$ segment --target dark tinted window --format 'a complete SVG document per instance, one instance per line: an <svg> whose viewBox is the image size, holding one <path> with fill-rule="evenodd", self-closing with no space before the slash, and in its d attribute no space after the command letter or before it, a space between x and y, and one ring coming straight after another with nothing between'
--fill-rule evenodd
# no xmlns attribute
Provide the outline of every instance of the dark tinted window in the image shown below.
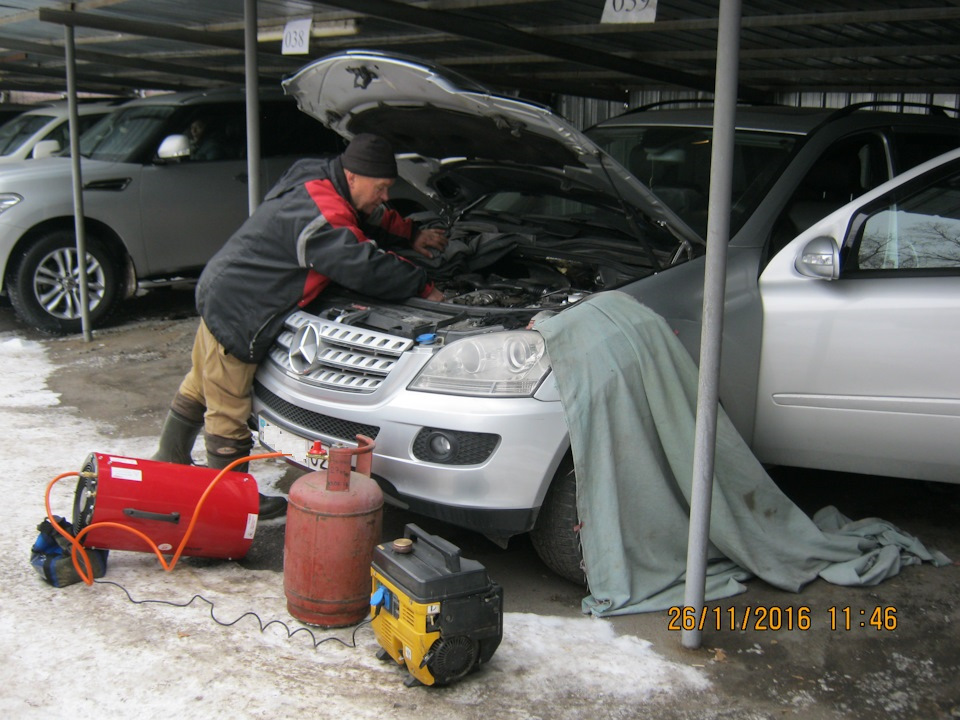
<svg viewBox="0 0 960 720"><path fill-rule="evenodd" d="M799 184L774 226L768 250L768 257L772 257L795 237L819 220L867 191L889 179L886 154L882 137L875 133L863 133L841 139L830 146L818 158Z"/></svg>
<svg viewBox="0 0 960 720"><path fill-rule="evenodd" d="M907 130L895 130L893 137L894 154L897 172L903 172L923 162L950 150L960 146L960 130L954 134L923 132Z"/></svg>
<svg viewBox="0 0 960 720"><path fill-rule="evenodd" d="M220 160L240 160L246 156L245 106L239 103L227 103L223 104L202 104L191 107L176 118L177 125L167 131L186 135L190 143L191 153L189 158L191 162L204 162Z"/></svg>
<svg viewBox="0 0 960 720"><path fill-rule="evenodd" d="M692 228L705 238L713 130L706 127L658 126L637 126L633 127L595 127L588 133L591 139L637 177ZM735 131L734 143L730 233L735 234L761 201L787 161L797 140L797 136L768 132Z"/></svg>
<svg viewBox="0 0 960 720"><path fill-rule="evenodd" d="M300 111L293 101L267 102L261 104L261 151L263 157L284 156L313 156L339 153L342 147L339 137L316 120Z"/></svg>

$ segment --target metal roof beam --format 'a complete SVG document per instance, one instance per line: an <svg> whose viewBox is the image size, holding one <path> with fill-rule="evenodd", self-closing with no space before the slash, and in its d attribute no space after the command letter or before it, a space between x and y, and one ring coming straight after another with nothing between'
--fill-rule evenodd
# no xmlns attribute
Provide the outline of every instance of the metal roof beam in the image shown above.
<svg viewBox="0 0 960 720"><path fill-rule="evenodd" d="M822 46L798 48L769 48L741 49L741 59L770 59L774 60L797 59L848 58L852 60L874 57L919 57L960 56L960 46L945 44L899 46L895 45L877 46ZM648 61L715 61L716 50L678 50L633 53L629 56Z"/></svg>
<svg viewBox="0 0 960 720"><path fill-rule="evenodd" d="M741 30L782 27L821 26L880 23L902 23L914 21L926 21L931 22L960 19L960 7L925 8L809 13L796 14L744 16L741 20ZM658 33L716 30L718 26L718 18L694 18L677 20L658 20L654 23L640 24L601 24L597 23L542 26L529 30L541 36L619 34L631 32Z"/></svg>
<svg viewBox="0 0 960 720"><path fill-rule="evenodd" d="M475 17L423 9L390 0L325 0L322 4L358 12L392 22L426 28L489 43L496 46L513 48L622 73L627 76L654 79L659 82L713 92L713 77L695 75L553 40Z"/></svg>
<svg viewBox="0 0 960 720"><path fill-rule="evenodd" d="M83 83L84 87L78 89L87 92L105 92L101 90L92 90L93 86L119 87L129 90L144 86L143 78L131 79L126 79L78 73L76 77L78 83ZM62 87L54 92L66 91L64 69L48 69L36 67L20 67L10 68L0 65L0 88L4 87L4 79L8 76L36 76L59 80L63 83ZM151 89L177 91L187 89L185 85L159 81L147 83Z"/></svg>
<svg viewBox="0 0 960 720"><path fill-rule="evenodd" d="M165 39L194 44L213 46L243 51L244 43L242 34L221 34L208 31L187 29L173 25L153 22L129 20L92 14L57 10L49 8L40 8L38 14L41 21L73 27L81 27Z"/></svg>
<svg viewBox="0 0 960 720"><path fill-rule="evenodd" d="M244 74L202 69L197 67L110 54L86 50L78 50L75 54L77 59L84 62L97 63L165 74L199 78L207 80L215 80L240 85L244 83ZM42 44L8 38L1 38L0 48L18 50L39 55L62 58L65 50L62 46Z"/></svg>

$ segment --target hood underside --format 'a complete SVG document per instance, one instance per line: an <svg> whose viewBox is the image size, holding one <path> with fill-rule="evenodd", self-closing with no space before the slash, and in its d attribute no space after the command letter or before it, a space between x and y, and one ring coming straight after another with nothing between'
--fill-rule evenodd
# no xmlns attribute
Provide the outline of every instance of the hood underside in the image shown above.
<svg viewBox="0 0 960 720"><path fill-rule="evenodd" d="M368 51L347 51L313 61L283 82L284 91L296 99L300 109L349 140L359 133L374 133L388 138L397 153L419 156L427 162L399 164L402 177L418 187L430 186L430 194L436 195L436 175L456 165L458 175L466 178L474 162L488 169L493 163L502 167L504 180L512 169L521 169L528 179L545 170L551 175L563 177L580 190L586 188L607 195L611 204L625 204L669 228L677 237L698 243L702 240L649 190L573 126L541 105L496 95L457 74L411 58ZM476 194L464 191L457 193L467 202ZM508 185L521 183L519 174Z"/></svg>

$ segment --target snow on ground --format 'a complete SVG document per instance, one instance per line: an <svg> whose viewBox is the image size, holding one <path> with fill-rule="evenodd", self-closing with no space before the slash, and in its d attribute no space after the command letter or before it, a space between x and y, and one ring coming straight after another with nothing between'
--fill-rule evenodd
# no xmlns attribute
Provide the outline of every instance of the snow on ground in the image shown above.
<svg viewBox="0 0 960 720"><path fill-rule="evenodd" d="M635 716L627 709L668 702L679 693L702 692L710 685L702 671L657 657L646 640L617 635L605 620L506 613L502 643L486 668L447 688L405 688L399 667L375 659L378 646L370 628L312 631L317 640L331 638L316 647L307 632L288 633L301 626L287 614L281 572L246 570L234 563L181 560L171 573L163 570L152 553L112 551L105 580L122 585L135 601L158 600L182 605L131 602L123 589L107 582L56 589L44 584L28 561L38 524L44 517L44 490L59 473L79 471L91 451L147 458L154 452L156 438L122 438L114 428L95 427L77 409L61 406L44 381L54 369L41 344L0 333L0 414L7 450L0 486L6 514L0 547L3 586L0 607L0 650L5 658L0 671L0 712L9 718L170 718L176 711L197 718L285 718L308 712L314 717L383 718L405 716L424 718L559 718ZM76 480L71 477L58 483L51 494L53 511L70 519ZM257 469L258 482L268 486L283 474L280 464Z"/></svg>

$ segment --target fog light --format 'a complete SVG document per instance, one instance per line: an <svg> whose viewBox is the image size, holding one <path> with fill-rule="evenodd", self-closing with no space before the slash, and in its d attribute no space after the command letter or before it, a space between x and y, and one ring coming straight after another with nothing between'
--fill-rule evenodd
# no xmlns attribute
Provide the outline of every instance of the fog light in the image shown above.
<svg viewBox="0 0 960 720"><path fill-rule="evenodd" d="M413 442L412 449L413 456L418 460L425 462L449 465L478 465L487 461L500 443L500 438L497 434L468 432L437 428L427 427L420 430Z"/></svg>
<svg viewBox="0 0 960 720"><path fill-rule="evenodd" d="M426 439L426 445L432 460L436 462L447 462L454 458L458 451L458 442L455 438L440 431L434 431L429 434Z"/></svg>

